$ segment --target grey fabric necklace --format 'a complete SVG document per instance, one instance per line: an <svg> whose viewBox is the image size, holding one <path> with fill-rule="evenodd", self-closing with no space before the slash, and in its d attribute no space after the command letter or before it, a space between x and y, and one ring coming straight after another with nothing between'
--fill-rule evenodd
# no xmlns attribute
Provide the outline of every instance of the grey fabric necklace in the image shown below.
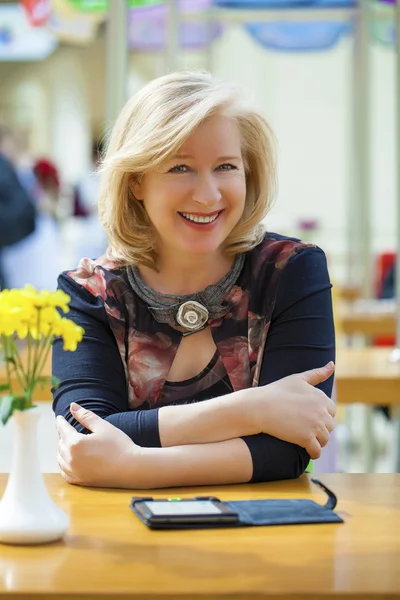
<svg viewBox="0 0 400 600"><path fill-rule="evenodd" d="M126 268L128 280L134 292L147 304L150 311L157 322L177 325L184 328L183 336L192 334L205 328L209 319L214 320L222 318L231 308L229 304L222 301L236 282L244 264L245 256L242 252L236 255L232 266L228 273L215 284L207 286L203 291L194 294L172 295L158 292L146 285L135 266L130 266Z"/></svg>

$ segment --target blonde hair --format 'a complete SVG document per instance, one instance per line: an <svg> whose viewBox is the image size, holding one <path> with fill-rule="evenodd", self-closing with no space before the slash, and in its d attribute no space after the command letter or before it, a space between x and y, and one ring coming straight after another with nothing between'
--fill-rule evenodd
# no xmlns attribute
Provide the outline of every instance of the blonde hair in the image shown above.
<svg viewBox="0 0 400 600"><path fill-rule="evenodd" d="M247 192L244 212L240 220L225 241L224 250L228 256L249 250L261 241L264 231L260 224L270 208L275 192L275 164L274 137L268 124L262 116L243 99L241 91L234 86L215 80L209 73L194 71L180 71L153 80L130 99L122 110L113 129L101 170L101 184L99 200L99 216L109 238L108 256L124 264L141 264L156 269L156 238L153 227L147 215L143 202L137 200L132 191L133 182L138 181L146 173L172 157L204 120L213 115L221 113L236 120L241 134L242 146Z"/></svg>

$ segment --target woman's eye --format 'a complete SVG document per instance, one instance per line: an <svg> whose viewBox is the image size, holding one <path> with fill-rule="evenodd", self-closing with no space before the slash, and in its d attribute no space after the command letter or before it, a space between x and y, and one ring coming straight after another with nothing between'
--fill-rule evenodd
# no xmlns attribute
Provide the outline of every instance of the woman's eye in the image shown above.
<svg viewBox="0 0 400 600"><path fill-rule="evenodd" d="M237 168L236 166L229 163L225 163L218 166L218 169L224 171L237 170Z"/></svg>
<svg viewBox="0 0 400 600"><path fill-rule="evenodd" d="M187 165L176 165L167 172L172 173L184 173L188 172L189 168Z"/></svg>

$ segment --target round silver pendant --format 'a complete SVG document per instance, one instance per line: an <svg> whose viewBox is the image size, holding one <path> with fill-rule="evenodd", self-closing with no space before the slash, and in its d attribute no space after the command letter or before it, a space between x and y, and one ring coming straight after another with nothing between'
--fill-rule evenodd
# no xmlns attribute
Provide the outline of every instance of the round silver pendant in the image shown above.
<svg viewBox="0 0 400 600"><path fill-rule="evenodd" d="M188 330L193 332L198 330L203 329L209 318L209 312L203 305L195 301L187 301L180 306L177 313L176 318L177 323Z"/></svg>

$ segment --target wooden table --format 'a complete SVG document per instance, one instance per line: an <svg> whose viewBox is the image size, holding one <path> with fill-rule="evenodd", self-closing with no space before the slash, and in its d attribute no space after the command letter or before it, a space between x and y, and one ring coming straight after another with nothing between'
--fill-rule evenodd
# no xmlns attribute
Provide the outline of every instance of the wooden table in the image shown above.
<svg viewBox="0 0 400 600"><path fill-rule="evenodd" d="M372 347L356 348L338 347L337 352L335 383L336 381L337 399L338 403L349 404L358 402L373 405L400 405L400 363L392 363L389 359L391 348L387 347Z"/></svg>
<svg viewBox="0 0 400 600"><path fill-rule="evenodd" d="M360 300L350 304L345 304L341 303L338 307L337 312L338 323L341 332L347 335L352 335L359 334L367 336L393 336L396 332L396 305L394 300Z"/></svg>
<svg viewBox="0 0 400 600"><path fill-rule="evenodd" d="M151 531L144 526L128 507L131 496L147 493L122 490L88 489L68 485L57 475L46 475L45 480L54 499L71 517L71 527L63 541L45 546L31 547L0 546L0 598L83 600L127 599L148 600L196 600L305 599L319 600L337 598L371 600L400 598L400 474L328 474L319 478L338 495L337 511L345 520L345 524L333 524L188 531ZM325 504L326 496L304 475L299 480L270 483L150 491L154 497L206 495L215 495L223 499L292 498L310 498ZM0 475L0 490L5 486L5 475Z"/></svg>
<svg viewBox="0 0 400 600"><path fill-rule="evenodd" d="M358 313L350 311L344 313L340 318L340 324L342 332L348 335L362 334L368 336L391 336L396 334L396 319L395 314L387 313Z"/></svg>
<svg viewBox="0 0 400 600"><path fill-rule="evenodd" d="M352 348L339 347L337 351L335 384L336 388L336 396L338 404L346 404L361 403L371 408L365 411L364 422L363 454L365 458L365 469L368 473L373 470L374 458L373 445L372 405L391 406L393 415L397 416L397 434L398 442L396 452L396 470L400 472L400 363L391 363L389 357L392 349L387 347L376 347Z"/></svg>
<svg viewBox="0 0 400 600"><path fill-rule="evenodd" d="M333 289L336 296L342 301L348 302L350 303L358 300L362 297L363 293L361 287L357 286L345 285L341 285L335 284Z"/></svg>

